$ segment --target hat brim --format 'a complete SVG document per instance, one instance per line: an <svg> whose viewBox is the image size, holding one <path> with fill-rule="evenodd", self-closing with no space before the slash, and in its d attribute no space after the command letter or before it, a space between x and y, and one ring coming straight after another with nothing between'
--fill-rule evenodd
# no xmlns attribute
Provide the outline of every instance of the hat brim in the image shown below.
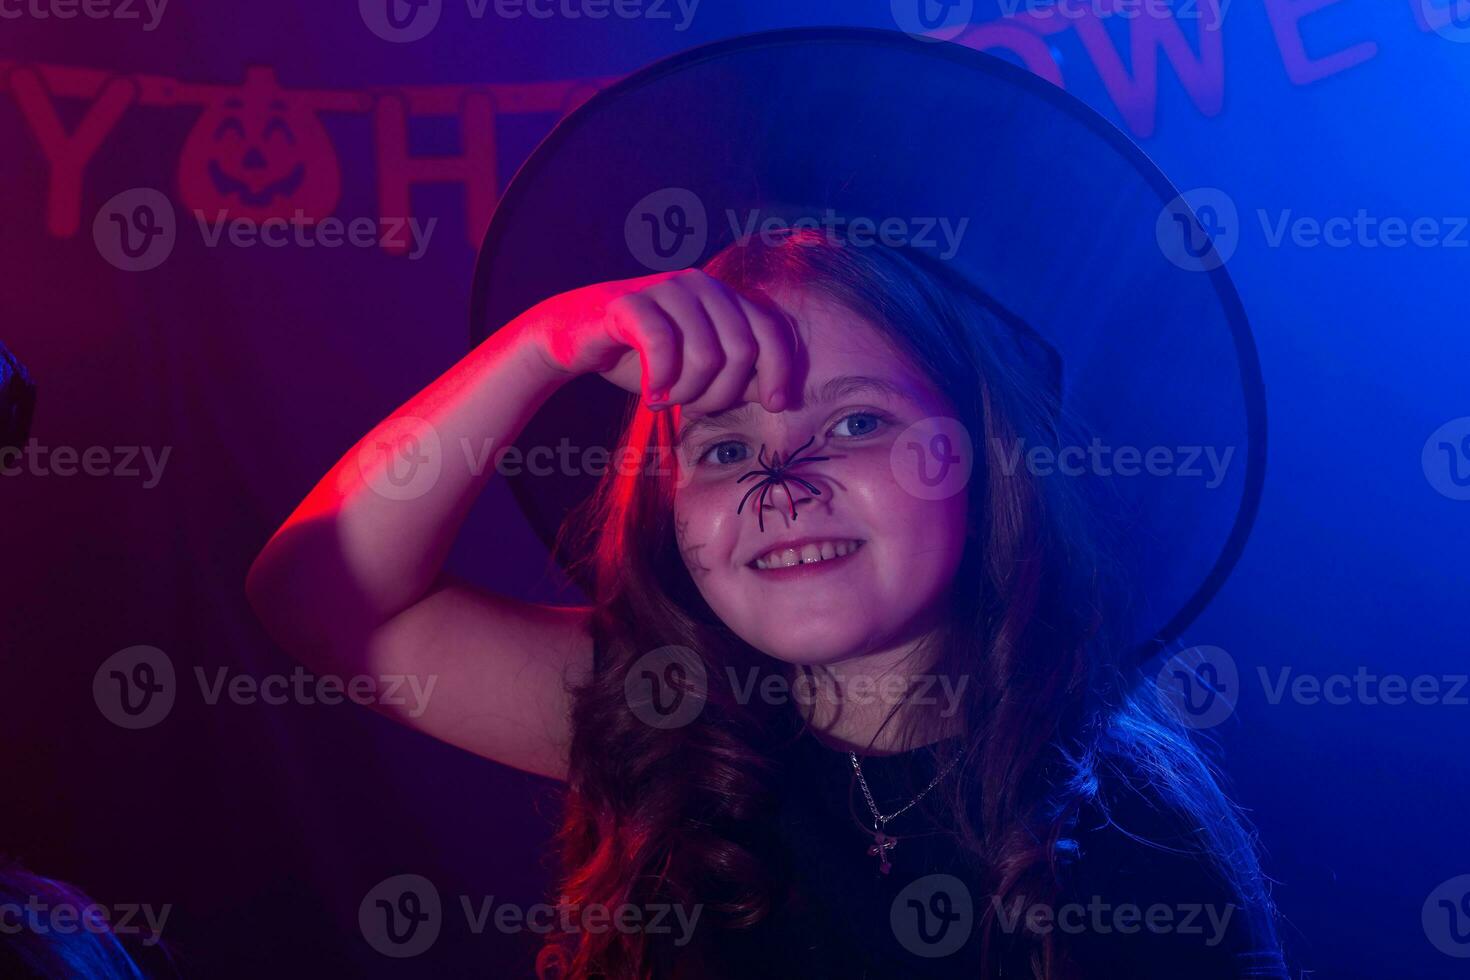
<svg viewBox="0 0 1470 980"><path fill-rule="evenodd" d="M944 259L1032 327L1060 354L1068 410L1085 421L1103 455L1083 446L1085 467L1109 480L1121 501L1123 561L1134 573L1135 655L1146 658L1174 640L1216 593L1241 554L1255 516L1264 475L1266 421L1259 363L1244 309L1212 242L1173 185L1126 135L1075 97L1005 60L960 46L859 27L779 30L716 42L659 61L598 92L560 122L523 164L499 201L479 255L472 305L474 341L551 295L591 283L703 263L758 218L789 202L873 220L898 219L912 244ZM591 375L562 387L524 428L519 446L614 447L632 396ZM598 472L522 468L506 479L537 534L550 548L569 510L593 492ZM680 208L680 231L655 248L639 227L670 207Z"/></svg>

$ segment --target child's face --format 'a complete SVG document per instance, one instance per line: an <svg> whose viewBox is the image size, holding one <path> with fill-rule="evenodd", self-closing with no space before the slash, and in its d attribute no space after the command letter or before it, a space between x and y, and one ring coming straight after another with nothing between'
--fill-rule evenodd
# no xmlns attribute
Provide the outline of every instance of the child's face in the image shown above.
<svg viewBox="0 0 1470 980"><path fill-rule="evenodd" d="M801 393L786 411L771 413L755 402L707 415L680 411L679 479L675 495L676 530L681 554L705 600L728 627L757 649L788 663L827 664L870 654L890 652L922 636L937 624L965 546L967 494L953 473L971 473L970 441L955 432L954 411L947 398L888 345L877 327L814 290L786 290L769 296L795 320L802 343L790 391ZM827 461L800 463L789 469L821 490L818 496L786 477L799 517L791 519L792 496L776 482L765 496L764 531L759 530L754 493L737 515L739 501L762 477L736 480L760 466L756 458L764 443L767 463L778 450L784 460L815 435L802 456L827 456ZM872 379L895 390L858 387L823 397L823 387L845 378ZM809 564L803 558L831 555L850 542L861 542L846 556ZM774 570L755 564L775 549ZM909 427L924 420L931 422L900 439ZM932 457L931 447L941 447L945 460ZM803 557L800 541L816 542ZM936 487L933 479L955 467Z"/></svg>

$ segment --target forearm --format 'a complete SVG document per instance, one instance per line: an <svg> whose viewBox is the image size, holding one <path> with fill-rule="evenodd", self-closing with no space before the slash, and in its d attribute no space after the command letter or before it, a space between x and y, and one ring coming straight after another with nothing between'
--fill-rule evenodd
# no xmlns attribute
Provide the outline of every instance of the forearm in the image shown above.
<svg viewBox="0 0 1470 980"><path fill-rule="evenodd" d="M549 366L528 323L518 320L499 330L366 435L331 468L273 536L251 568L247 588L253 606L274 637L293 652L350 645L423 597L434 585L450 547L471 505L495 472L495 464L540 405L570 376Z"/></svg>

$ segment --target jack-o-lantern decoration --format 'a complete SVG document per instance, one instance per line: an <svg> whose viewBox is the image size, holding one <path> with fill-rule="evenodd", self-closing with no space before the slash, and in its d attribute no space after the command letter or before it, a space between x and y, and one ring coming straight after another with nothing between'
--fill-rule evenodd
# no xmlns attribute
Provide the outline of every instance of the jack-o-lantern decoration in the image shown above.
<svg viewBox="0 0 1470 980"><path fill-rule="evenodd" d="M248 69L244 85L221 90L211 99L186 140L181 153L179 179L181 198L190 209L200 209L211 219L222 210L228 218L245 218L259 222L272 217L316 220L331 214L338 202L341 188L340 164L334 146L307 94L282 90L268 66Z"/></svg>

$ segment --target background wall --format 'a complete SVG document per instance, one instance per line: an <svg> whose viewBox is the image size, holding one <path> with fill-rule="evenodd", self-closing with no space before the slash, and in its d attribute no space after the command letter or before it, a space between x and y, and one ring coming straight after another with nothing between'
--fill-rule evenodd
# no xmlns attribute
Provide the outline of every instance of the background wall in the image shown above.
<svg viewBox="0 0 1470 980"><path fill-rule="evenodd" d="M552 786L436 744L352 705L239 703L211 685L290 675L294 664L265 638L243 601L243 574L263 541L320 473L358 436L465 352L473 251L498 189L553 122L597 83L699 42L799 23L891 27L911 14L900 1L641 3L639 17L504 17L475 0L430 0L402 40L377 4L68 4L67 0L0 1L0 334L40 382L35 440L51 454L0 475L1 850L91 890L106 906L170 909L164 932L190 976L255 976L288 959L304 973L376 977L525 975L536 938L468 927L458 901L534 904L548 889ZM1118 122L1183 189L1213 188L1230 268L1252 318L1269 393L1270 449L1264 500L1250 545L1224 592L1184 639L1222 649L1240 675L1236 710L1211 729L1239 797L1259 826L1303 977L1464 976L1470 933L1467 748L1466 544L1470 540L1469 229L1470 1L1451 12L1442 0L1236 0L1209 31L1182 0L1174 17L1099 17L1091 2L1060 18L1044 3L979 0L953 8L978 25L960 38L1030 65ZM543 566L544 553L497 484L454 554L457 569L491 587L538 600L575 600ZM233 173L279 174L256 213L365 219L359 244L272 247L211 239L193 213L215 214ZM358 928L358 903L383 878L411 872L434 882L448 910L438 942L412 960L380 956ZM108 658L143 644L163 651L177 675L166 713L138 729L93 681ZM109 213L158 218L176 215L173 245L155 268L124 254ZM290 133L232 132L273 100L281 100ZM1387 676L1436 678L1436 694L1394 706ZM1335 704L1289 687L1346 675ZM1336 241L1314 240L1300 220L1341 220ZM425 242L378 222L413 215Z"/></svg>

